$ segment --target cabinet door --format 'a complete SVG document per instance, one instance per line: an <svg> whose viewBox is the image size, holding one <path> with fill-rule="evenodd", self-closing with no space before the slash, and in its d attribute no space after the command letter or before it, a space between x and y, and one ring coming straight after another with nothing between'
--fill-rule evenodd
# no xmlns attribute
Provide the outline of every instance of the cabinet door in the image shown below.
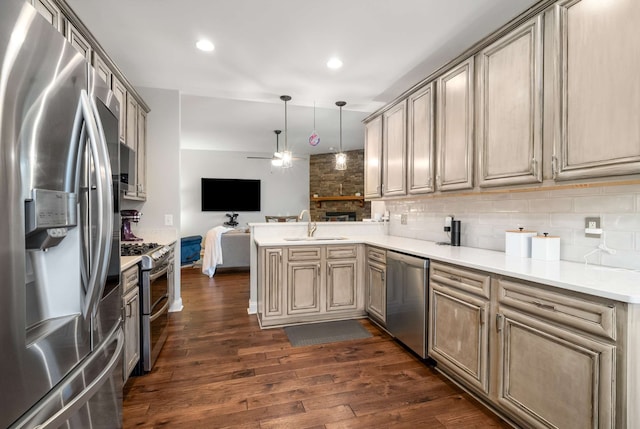
<svg viewBox="0 0 640 429"><path fill-rule="evenodd" d="M472 176L473 154L473 105L474 101L473 80L474 67L472 58L454 68L438 79L437 114L437 142L438 160L436 180L438 190L454 190L471 188L473 184Z"/></svg>
<svg viewBox="0 0 640 429"><path fill-rule="evenodd" d="M430 290L430 302L428 332L428 354L442 366L452 371L463 381L485 394L489 392L488 373L489 358L488 353L488 329L489 301L480 299L440 285L432 282Z"/></svg>
<svg viewBox="0 0 640 429"><path fill-rule="evenodd" d="M408 103L408 162L409 166L408 185L409 194L429 193L434 191L433 174L434 176L435 130L434 107L434 84L430 83L423 89L409 97Z"/></svg>
<svg viewBox="0 0 640 429"><path fill-rule="evenodd" d="M640 3L636 0L620 0L604 4L601 0L566 0L555 4L556 53L556 70L558 85L555 98L554 178L558 180L629 174L637 174L640 170L640 127L637 122L640 109L640 40L636 26L640 20Z"/></svg>
<svg viewBox="0 0 640 429"><path fill-rule="evenodd" d="M382 183L384 196L402 195L406 195L406 102L403 101L390 109L383 114L383 178Z"/></svg>
<svg viewBox="0 0 640 429"><path fill-rule="evenodd" d="M333 311L357 309L357 261L353 259L351 260L331 260L327 261L327 311Z"/></svg>
<svg viewBox="0 0 640 429"><path fill-rule="evenodd" d="M93 54L93 65L98 75L107 85L111 86L111 77L112 75L111 71L104 60L94 51Z"/></svg>
<svg viewBox="0 0 640 429"><path fill-rule="evenodd" d="M138 121L137 125L138 129L136 157L137 157L137 169L136 173L137 181L137 197L145 199L146 197L146 140L147 118L147 113L141 108L139 108Z"/></svg>
<svg viewBox="0 0 640 429"><path fill-rule="evenodd" d="M320 312L321 308L320 300L321 270L321 265L320 261L288 262L287 269L288 311L288 314L303 314Z"/></svg>
<svg viewBox="0 0 640 429"><path fill-rule="evenodd" d="M93 51L91 46L84 36L74 27L71 23L67 22L67 39L71 44L75 48L84 56L87 62L91 62L92 56Z"/></svg>
<svg viewBox="0 0 640 429"><path fill-rule="evenodd" d="M61 32L63 32L64 26L64 20L63 15L59 7L51 0L32 0L31 3L40 14L56 29Z"/></svg>
<svg viewBox="0 0 640 429"><path fill-rule="evenodd" d="M384 324L386 321L386 268L385 264L370 260L369 260L366 267L366 311L378 321Z"/></svg>
<svg viewBox="0 0 640 429"><path fill-rule="evenodd" d="M283 249L279 248L266 248L263 253L263 269L261 273L261 280L262 288L261 292L264 308L258 310L263 312L263 317L284 316L284 296L283 289L284 285L283 278Z"/></svg>
<svg viewBox="0 0 640 429"><path fill-rule="evenodd" d="M138 119L138 104L134 97L131 94L127 93L126 102L126 145L137 151Z"/></svg>
<svg viewBox="0 0 640 429"><path fill-rule="evenodd" d="M480 186L495 186L538 182L542 181L541 161L542 157L542 16L538 16L489 46L479 53L478 92L479 105L478 116L477 139L479 151L479 161Z"/></svg>
<svg viewBox="0 0 640 429"><path fill-rule="evenodd" d="M382 193L381 185L382 175L382 117L378 116L365 125L365 181L364 194L365 198L374 198L381 197Z"/></svg>
<svg viewBox="0 0 640 429"><path fill-rule="evenodd" d="M119 126L119 139L121 143L126 143L126 130L127 108L127 92L125 86L112 74L112 82L111 87L115 97L118 101L120 105Z"/></svg>
<svg viewBox="0 0 640 429"><path fill-rule="evenodd" d="M138 288L133 288L123 297L124 319L124 334L125 338L124 355L124 380L126 381L139 360L140 356L140 317L139 313L140 309L139 296L139 292Z"/></svg>
<svg viewBox="0 0 640 429"><path fill-rule="evenodd" d="M498 326L500 350L499 369L498 404L513 414L530 427L543 428L615 428L615 347L554 326L505 308L498 315Z"/></svg>

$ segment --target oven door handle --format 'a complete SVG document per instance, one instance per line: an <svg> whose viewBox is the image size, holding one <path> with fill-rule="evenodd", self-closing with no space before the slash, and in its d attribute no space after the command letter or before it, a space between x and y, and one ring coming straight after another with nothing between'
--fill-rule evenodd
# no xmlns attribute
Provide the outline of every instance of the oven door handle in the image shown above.
<svg viewBox="0 0 640 429"><path fill-rule="evenodd" d="M161 309L157 312L150 316L149 321L152 322L154 321L164 313L166 312L169 306L169 303L168 296L164 295L166 296L162 298L167 300L166 301L166 302Z"/></svg>
<svg viewBox="0 0 640 429"><path fill-rule="evenodd" d="M169 264L168 266L168 264L158 272L154 273L150 275L150 282L152 282L161 277L167 274Z"/></svg>

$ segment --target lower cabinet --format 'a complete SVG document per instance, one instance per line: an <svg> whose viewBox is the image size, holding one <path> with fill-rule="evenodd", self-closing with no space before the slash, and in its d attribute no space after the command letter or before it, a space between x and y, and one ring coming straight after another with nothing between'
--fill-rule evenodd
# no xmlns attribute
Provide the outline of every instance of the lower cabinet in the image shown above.
<svg viewBox="0 0 640 429"><path fill-rule="evenodd" d="M514 311L504 309L498 316L500 353L498 357L498 404L531 427L550 428L610 428L614 426L615 347L610 345L537 320Z"/></svg>
<svg viewBox="0 0 640 429"><path fill-rule="evenodd" d="M259 249L258 312L261 326L265 327L326 320L360 317L364 315L364 300L362 274L363 269L359 259L361 245L350 244L343 245L299 246L268 247Z"/></svg>
<svg viewBox="0 0 640 429"><path fill-rule="evenodd" d="M542 428L628 428L624 415L629 407L625 394L628 366L621 327L626 324L623 304L603 298L594 297L433 261L430 270L428 353L437 363L436 367L521 427Z"/></svg>
<svg viewBox="0 0 640 429"><path fill-rule="evenodd" d="M366 310L369 316L384 326L386 323L386 250L373 247L367 247L367 262L365 270L366 286L365 284L366 296Z"/></svg>
<svg viewBox="0 0 640 429"><path fill-rule="evenodd" d="M123 272L122 276L124 285L123 308L123 326L125 341L123 363L124 361L124 369L123 376L126 381L140 359L140 310L138 272L138 266L136 265Z"/></svg>
<svg viewBox="0 0 640 429"><path fill-rule="evenodd" d="M431 357L437 360L439 365L444 366L463 380L467 385L485 394L489 393L489 354L488 350L489 338L489 294L490 275L474 272L439 264L432 263L430 270L429 314L428 345L428 352Z"/></svg>

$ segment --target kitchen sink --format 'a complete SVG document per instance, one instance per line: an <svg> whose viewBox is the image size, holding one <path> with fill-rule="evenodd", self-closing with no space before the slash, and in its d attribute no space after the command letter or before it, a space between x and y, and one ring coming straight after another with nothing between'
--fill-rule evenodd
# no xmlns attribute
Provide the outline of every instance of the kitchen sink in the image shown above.
<svg viewBox="0 0 640 429"><path fill-rule="evenodd" d="M320 237L287 237L282 239L285 241L315 241L336 240L346 240L349 238L345 237L340 237L336 236L324 237L318 236Z"/></svg>

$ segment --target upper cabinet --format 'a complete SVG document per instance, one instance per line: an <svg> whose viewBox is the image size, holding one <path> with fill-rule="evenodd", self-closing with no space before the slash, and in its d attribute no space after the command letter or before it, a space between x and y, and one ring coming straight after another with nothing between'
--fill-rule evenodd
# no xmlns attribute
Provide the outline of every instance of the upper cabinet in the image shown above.
<svg viewBox="0 0 640 429"><path fill-rule="evenodd" d="M484 49L477 55L478 73L477 145L478 149L479 187L542 182L542 45L542 17L540 16L529 21Z"/></svg>
<svg viewBox="0 0 640 429"><path fill-rule="evenodd" d="M382 117L378 116L365 124L365 170L364 179L365 183L364 194L365 198L377 198L382 196L381 191L382 146Z"/></svg>
<svg viewBox="0 0 640 429"><path fill-rule="evenodd" d="M402 101L387 111L383 113L383 195L387 196L406 195L406 105L406 101Z"/></svg>
<svg viewBox="0 0 640 429"><path fill-rule="evenodd" d="M78 50L95 69L99 78L109 85L120 105L119 128L119 140L134 150L136 170L134 190L125 194L123 198L141 200L146 200L146 131L148 107L101 47L97 41L64 0L30 0L30 2L43 17L62 34L66 37L73 47Z"/></svg>
<svg viewBox="0 0 640 429"><path fill-rule="evenodd" d="M408 122L407 126L408 136L408 193L414 194L434 192L434 183L433 179L434 173L435 133L434 98L435 84L431 83L408 98Z"/></svg>
<svg viewBox="0 0 640 429"><path fill-rule="evenodd" d="M473 130L474 94L473 87L474 65L472 57L452 69L437 79L438 94L436 111L437 119L437 141L438 159L436 185L439 190L450 190L467 189L473 187Z"/></svg>
<svg viewBox="0 0 640 429"><path fill-rule="evenodd" d="M67 22L66 27L67 34L66 35L67 40L84 56L87 62L91 63L93 50L92 47L88 41L76 27L69 22Z"/></svg>
<svg viewBox="0 0 640 429"><path fill-rule="evenodd" d="M64 17L62 12L60 8L51 0L32 0L31 3L40 14L55 28L60 32L64 34Z"/></svg>
<svg viewBox="0 0 640 429"><path fill-rule="evenodd" d="M565 0L556 4L554 14L556 73L555 115L556 127L554 140L553 177L559 180L640 173L640 130L638 113L640 109L640 39L637 28L640 17L640 3L636 0L620 0L604 2L600 0Z"/></svg>

